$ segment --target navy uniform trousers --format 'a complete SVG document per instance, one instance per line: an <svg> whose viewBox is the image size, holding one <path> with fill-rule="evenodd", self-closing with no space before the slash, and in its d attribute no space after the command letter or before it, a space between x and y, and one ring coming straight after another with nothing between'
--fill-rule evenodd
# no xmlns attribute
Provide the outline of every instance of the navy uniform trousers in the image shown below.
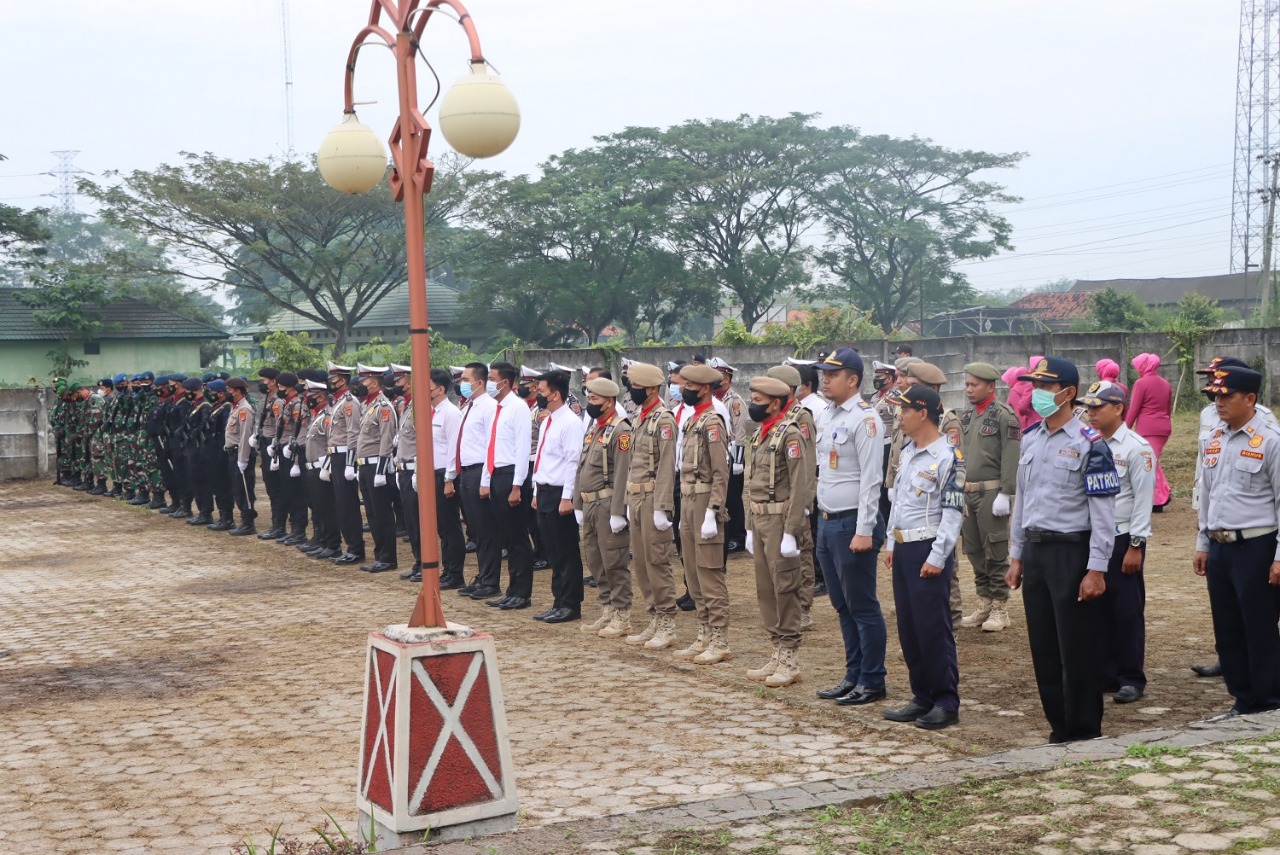
<svg viewBox="0 0 1280 855"><path fill-rule="evenodd" d="M885 688L887 628L876 592L877 557L885 538L885 519L879 516L872 535L873 550L863 553L853 553L849 546L857 528L857 511L846 511L845 515L819 519L815 556L824 576L828 595L838 615L842 634L846 664L845 680L872 690Z"/></svg>
<svg viewBox="0 0 1280 855"><path fill-rule="evenodd" d="M907 667L913 702L929 708L938 707L953 712L959 712L958 680L958 660L950 607L950 589L955 570L955 552L949 553L941 574L931 578L921 578L920 569L930 556L934 539L909 543L896 544L893 553L892 583L896 609L899 640Z"/></svg>
<svg viewBox="0 0 1280 855"><path fill-rule="evenodd" d="M1280 588L1269 584L1269 570L1275 554L1277 535L1273 533L1231 544L1209 543L1207 582L1217 649L1228 691L1236 700L1234 709L1245 714L1280 708L1280 631L1276 628L1280 614Z"/></svg>
<svg viewBox="0 0 1280 855"><path fill-rule="evenodd" d="M1122 534L1117 537L1106 577L1106 590L1101 599L1104 605L1103 643L1100 652L1102 688L1107 691L1115 691L1124 686L1132 686L1144 691L1147 682L1144 670L1145 646L1145 586L1142 571L1129 575L1122 573L1123 560L1129 548L1130 534Z"/></svg>

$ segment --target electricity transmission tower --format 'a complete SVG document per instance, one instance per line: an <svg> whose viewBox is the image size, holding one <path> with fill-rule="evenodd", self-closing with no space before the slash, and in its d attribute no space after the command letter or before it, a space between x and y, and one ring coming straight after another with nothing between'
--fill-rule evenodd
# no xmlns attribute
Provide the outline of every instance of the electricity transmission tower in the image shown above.
<svg viewBox="0 0 1280 855"><path fill-rule="evenodd" d="M1280 0L1242 0L1239 43L1233 187L1231 272L1245 272L1259 268L1267 227L1268 203L1272 185L1269 164L1264 159L1270 157L1280 145Z"/></svg>
<svg viewBox="0 0 1280 855"><path fill-rule="evenodd" d="M88 172L75 166L72 161L80 152L76 150L52 151L53 156L58 157L58 166L49 173L58 179L58 187L55 195L59 201L59 208L63 214L75 213L76 185L76 176Z"/></svg>
<svg viewBox="0 0 1280 855"><path fill-rule="evenodd" d="M282 30L285 92L286 132L286 157L292 161L294 154L294 119L293 96L293 78L291 54L291 44L288 0L280 0Z"/></svg>

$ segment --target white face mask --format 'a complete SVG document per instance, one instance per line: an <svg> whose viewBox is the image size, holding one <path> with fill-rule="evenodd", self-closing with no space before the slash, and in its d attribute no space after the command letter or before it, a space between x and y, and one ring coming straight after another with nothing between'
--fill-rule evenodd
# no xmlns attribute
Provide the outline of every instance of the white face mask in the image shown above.
<svg viewBox="0 0 1280 855"><path fill-rule="evenodd" d="M486 382L486 391L489 396L496 397L498 393L496 381L490 380Z"/></svg>

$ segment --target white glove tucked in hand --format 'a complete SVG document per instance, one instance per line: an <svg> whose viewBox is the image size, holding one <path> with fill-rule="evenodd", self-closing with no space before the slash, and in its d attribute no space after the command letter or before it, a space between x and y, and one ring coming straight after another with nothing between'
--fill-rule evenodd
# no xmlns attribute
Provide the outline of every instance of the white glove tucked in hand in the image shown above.
<svg viewBox="0 0 1280 855"><path fill-rule="evenodd" d="M287 445L283 446L282 452L285 459L292 459L293 453L291 445Z"/></svg>
<svg viewBox="0 0 1280 855"><path fill-rule="evenodd" d="M272 455L269 470L273 472L278 471L280 467L280 461Z"/></svg>
<svg viewBox="0 0 1280 855"><path fill-rule="evenodd" d="M291 468L289 472L290 477L296 478L301 476L301 470L299 464L295 461Z"/></svg>
<svg viewBox="0 0 1280 855"><path fill-rule="evenodd" d="M241 473L245 473L247 469L248 464L244 461L238 461L237 464L239 469Z"/></svg>
<svg viewBox="0 0 1280 855"><path fill-rule="evenodd" d="M257 449L259 444L258 441L258 436L254 435L250 437L249 442L250 448Z"/></svg>
<svg viewBox="0 0 1280 855"><path fill-rule="evenodd" d="M609 522L611 530L614 534L620 533L627 525L627 521L625 517L616 515L610 515Z"/></svg>
<svg viewBox="0 0 1280 855"><path fill-rule="evenodd" d="M800 551L796 539L792 534L784 533L780 546L780 552L782 557L787 558L793 558L800 556Z"/></svg>
<svg viewBox="0 0 1280 855"><path fill-rule="evenodd" d="M344 476L347 481L355 481L357 476L355 468L349 465L344 468Z"/></svg>
<svg viewBox="0 0 1280 855"><path fill-rule="evenodd" d="M745 539L745 549L749 554L754 555L754 540L752 531L747 531Z"/></svg>
<svg viewBox="0 0 1280 855"><path fill-rule="evenodd" d="M385 474L375 474L373 481L374 487L385 487L387 484L387 479Z"/></svg>
<svg viewBox="0 0 1280 855"><path fill-rule="evenodd" d="M329 460L329 455L324 455L317 461L318 465L318 468L323 469L328 468Z"/></svg>
<svg viewBox="0 0 1280 855"><path fill-rule="evenodd" d="M653 513L653 520L656 530L664 532L672 528L672 521L666 511L655 510Z"/></svg>
<svg viewBox="0 0 1280 855"><path fill-rule="evenodd" d="M736 462L732 464L731 471L732 475L737 475L744 474L744 464Z"/></svg>
<svg viewBox="0 0 1280 855"><path fill-rule="evenodd" d="M711 539L717 534L718 528L716 518L716 512L710 508L706 511L700 531L702 539Z"/></svg>
<svg viewBox="0 0 1280 855"><path fill-rule="evenodd" d="M319 476L320 480L327 483L331 482L332 474L330 468L321 468L319 471Z"/></svg>
<svg viewBox="0 0 1280 855"><path fill-rule="evenodd" d="M582 526L584 521L584 512L580 510L575 510L574 514L576 521L579 526Z"/></svg>
<svg viewBox="0 0 1280 855"><path fill-rule="evenodd" d="M416 470L411 477L411 486L415 493L416 493L418 489L418 478Z"/></svg>
<svg viewBox="0 0 1280 855"><path fill-rule="evenodd" d="M1001 517L1008 516L1011 512L1011 504L1009 496L1001 492L998 494L993 503L992 512L994 516Z"/></svg>

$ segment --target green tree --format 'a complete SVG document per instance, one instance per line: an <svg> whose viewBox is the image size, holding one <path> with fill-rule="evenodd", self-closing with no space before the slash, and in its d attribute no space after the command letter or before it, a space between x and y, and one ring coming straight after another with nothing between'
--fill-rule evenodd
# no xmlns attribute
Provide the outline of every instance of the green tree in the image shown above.
<svg viewBox="0 0 1280 855"><path fill-rule="evenodd" d="M1150 310L1134 293L1126 291L1118 291L1111 286L1093 293L1089 300L1089 316L1096 330L1113 331L1142 332L1149 328Z"/></svg>
<svg viewBox="0 0 1280 855"><path fill-rule="evenodd" d="M819 261L835 278L818 293L870 310L872 321L888 335L911 319L968 304L975 298L966 278L956 267L959 262L987 258L1010 246L1011 225L990 206L1018 201L997 184L977 178L980 172L1014 167L1024 155L950 150L921 138L900 139L887 136L861 136L852 128L835 128L831 133L843 143L829 158L830 180L816 198L829 236Z"/></svg>
<svg viewBox="0 0 1280 855"><path fill-rule="evenodd" d="M103 320L103 309L115 299L106 277L91 265L75 265L59 261L40 266L32 283L33 287L16 292L17 299L33 309L32 317L43 328L62 334L64 340L46 353L52 365L50 376L59 377L67 376L73 369L89 364L70 355L73 346L82 346L112 327Z"/></svg>
<svg viewBox="0 0 1280 855"><path fill-rule="evenodd" d="M879 338L882 332L870 319L870 314L851 307L827 307L810 311L802 318L784 323L767 324L760 341L767 344L783 344L793 348L793 355L799 358L808 356L820 344L835 342L845 342Z"/></svg>
<svg viewBox="0 0 1280 855"><path fill-rule="evenodd" d="M722 326L721 331L713 338L713 343L720 345L749 345L761 343L761 337L751 333L739 318L727 318Z"/></svg>
<svg viewBox="0 0 1280 855"><path fill-rule="evenodd" d="M1183 388L1185 377L1196 368L1196 351L1199 345L1206 341L1223 323L1224 311L1217 302L1196 293L1187 293L1179 302L1176 310L1164 329L1174 343L1180 369L1179 379L1175 392L1175 402L1179 401ZM1200 403L1199 397L1193 395L1196 405Z"/></svg>
<svg viewBox="0 0 1280 855"><path fill-rule="evenodd" d="M322 350L311 342L309 333L305 332L291 333L279 330L267 336L262 342L262 346L267 356L253 365L254 369L269 365L284 371L296 372L303 369L325 368L325 359Z"/></svg>

